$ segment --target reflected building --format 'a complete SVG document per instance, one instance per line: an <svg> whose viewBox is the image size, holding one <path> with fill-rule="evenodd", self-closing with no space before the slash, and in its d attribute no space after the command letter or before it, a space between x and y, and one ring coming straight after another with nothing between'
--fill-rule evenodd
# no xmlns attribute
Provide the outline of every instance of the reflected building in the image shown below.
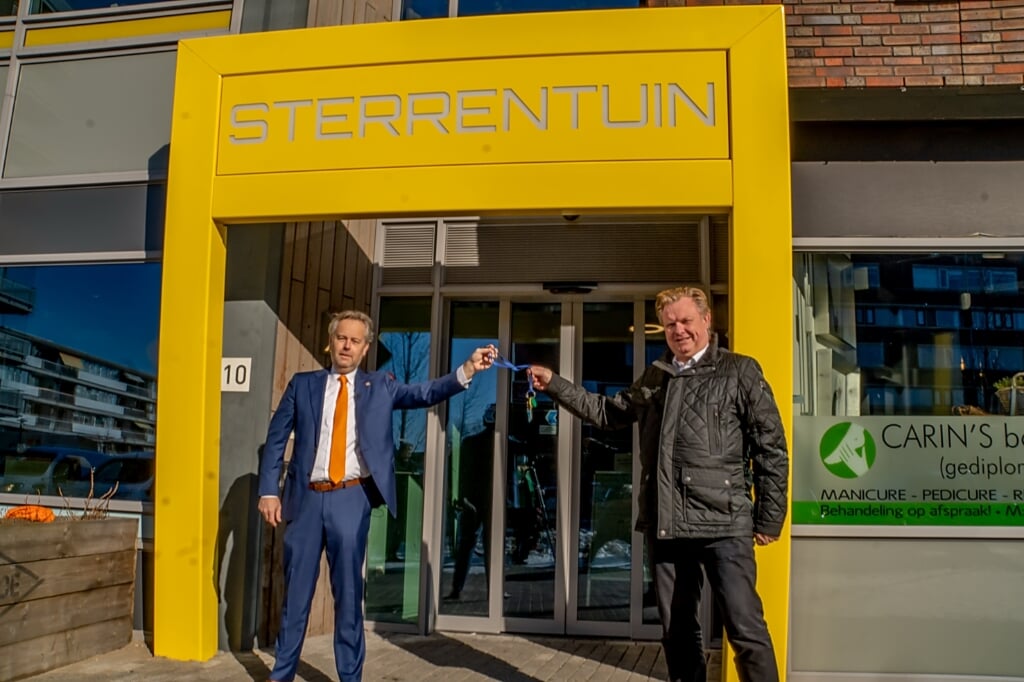
<svg viewBox="0 0 1024 682"><path fill-rule="evenodd" d="M33 446L63 446L97 451L109 454L153 449L155 444L155 416L156 382L154 376L0 324L0 449L20 451ZM5 277L0 268L0 314L29 315L36 304L34 288Z"/></svg>
<svg viewBox="0 0 1024 682"><path fill-rule="evenodd" d="M95 450L110 454L140 450L153 450L155 443L155 411L156 389L155 377L4 327L0 327L0 448L21 450L36 445L57 445Z"/></svg>

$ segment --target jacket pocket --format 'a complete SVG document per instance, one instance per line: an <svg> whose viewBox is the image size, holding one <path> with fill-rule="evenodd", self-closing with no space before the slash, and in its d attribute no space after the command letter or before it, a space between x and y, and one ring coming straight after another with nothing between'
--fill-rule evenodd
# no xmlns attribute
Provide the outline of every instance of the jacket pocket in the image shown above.
<svg viewBox="0 0 1024 682"><path fill-rule="evenodd" d="M731 481L722 471L685 468L679 473L683 499L684 517L688 524L709 524L726 525L732 523L733 497Z"/></svg>

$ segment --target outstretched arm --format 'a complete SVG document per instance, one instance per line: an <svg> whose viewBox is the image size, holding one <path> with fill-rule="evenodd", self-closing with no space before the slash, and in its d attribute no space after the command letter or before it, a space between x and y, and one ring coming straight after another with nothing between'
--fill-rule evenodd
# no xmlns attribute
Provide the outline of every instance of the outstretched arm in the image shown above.
<svg viewBox="0 0 1024 682"><path fill-rule="evenodd" d="M632 390L625 390L613 397L593 393L561 377L546 367L534 365L527 369L535 389L546 392L559 404L575 415L599 428L606 429L622 428L631 424L637 419L636 406Z"/></svg>
<svg viewBox="0 0 1024 682"><path fill-rule="evenodd" d="M393 407L400 409L414 409L428 407L445 400L467 388L475 373L490 368L497 355L497 350L492 344L475 350L468 359L453 372L437 379L411 384L404 384L392 380L390 383L394 398Z"/></svg>

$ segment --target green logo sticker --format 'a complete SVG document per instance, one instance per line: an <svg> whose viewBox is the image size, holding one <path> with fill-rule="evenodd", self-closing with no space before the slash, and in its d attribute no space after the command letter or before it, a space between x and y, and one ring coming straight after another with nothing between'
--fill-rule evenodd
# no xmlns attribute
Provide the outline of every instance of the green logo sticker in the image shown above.
<svg viewBox="0 0 1024 682"><path fill-rule="evenodd" d="M875 441L869 432L862 426L849 422L843 422L833 426L824 433L819 444L819 453L824 465L833 475L848 479L857 478L867 473L874 463L876 455Z"/></svg>

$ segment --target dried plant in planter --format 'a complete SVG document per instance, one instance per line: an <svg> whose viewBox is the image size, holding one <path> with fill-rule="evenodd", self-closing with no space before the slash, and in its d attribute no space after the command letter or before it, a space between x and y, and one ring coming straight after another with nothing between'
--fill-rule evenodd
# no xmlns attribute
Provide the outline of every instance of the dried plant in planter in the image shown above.
<svg viewBox="0 0 1024 682"><path fill-rule="evenodd" d="M96 499L95 494L95 488L94 471L90 469L90 484L88 493L83 502L81 511L72 508L71 501L65 497L62 490L58 487L58 491L65 506L66 515L73 518L88 519L99 519L108 517L110 500L115 496L118 489L119 483L115 482L112 488Z"/></svg>

